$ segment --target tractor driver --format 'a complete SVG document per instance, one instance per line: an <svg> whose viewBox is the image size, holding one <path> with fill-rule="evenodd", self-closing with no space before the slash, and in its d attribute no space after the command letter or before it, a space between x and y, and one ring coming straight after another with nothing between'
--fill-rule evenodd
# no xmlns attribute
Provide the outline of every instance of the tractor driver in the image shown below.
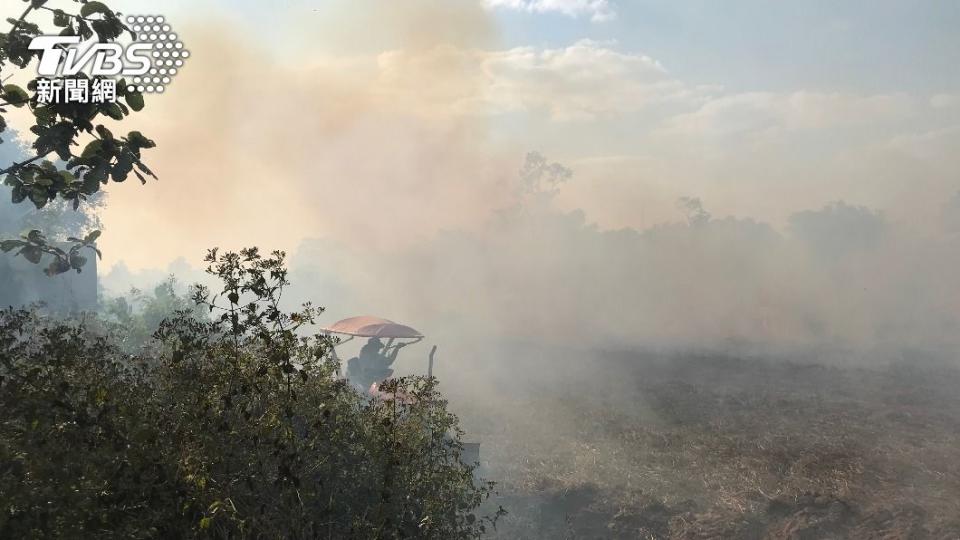
<svg viewBox="0 0 960 540"><path fill-rule="evenodd" d="M391 347L385 347L379 338L373 336L362 348L358 357L350 362L349 368L351 375L360 386L365 389L374 383L388 378L394 373L390 367L396 359L403 344L392 347L393 351L387 352Z"/></svg>

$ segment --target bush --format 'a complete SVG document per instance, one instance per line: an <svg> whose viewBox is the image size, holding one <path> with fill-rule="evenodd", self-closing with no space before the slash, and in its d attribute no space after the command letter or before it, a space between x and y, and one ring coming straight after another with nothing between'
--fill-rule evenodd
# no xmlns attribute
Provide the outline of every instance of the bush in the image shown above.
<svg viewBox="0 0 960 540"><path fill-rule="evenodd" d="M212 315L203 320L187 309L162 323L150 355L130 356L102 325L46 319L33 311L8 309L0 315L0 538L404 538L470 538L480 536L501 514L480 518L473 513L491 492L492 484L475 482L472 467L460 463L460 430L430 378L411 378L387 382L384 390L407 399L367 399L337 377L338 365L330 359L328 338L300 334L317 312L307 304L301 312L281 313L278 304L287 280L281 252L264 259L254 248L238 253L209 253L210 271L222 278L225 288L215 297L201 287L193 299Z"/></svg>

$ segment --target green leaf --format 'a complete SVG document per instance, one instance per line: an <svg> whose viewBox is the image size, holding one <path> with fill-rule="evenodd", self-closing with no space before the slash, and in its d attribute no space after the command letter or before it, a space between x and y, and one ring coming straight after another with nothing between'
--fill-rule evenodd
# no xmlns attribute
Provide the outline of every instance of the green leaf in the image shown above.
<svg viewBox="0 0 960 540"><path fill-rule="evenodd" d="M103 114L105 114L111 118L117 120L123 120L123 115L122 111L117 103L109 103L104 106L100 109Z"/></svg>
<svg viewBox="0 0 960 540"><path fill-rule="evenodd" d="M95 129L98 135L103 139L109 140L113 140L113 134L107 128L102 125L97 125Z"/></svg>
<svg viewBox="0 0 960 540"><path fill-rule="evenodd" d="M86 3L81 7L80 14L83 18L98 13L106 15L113 15L112 11L104 4L98 1L92 1Z"/></svg>
<svg viewBox="0 0 960 540"><path fill-rule="evenodd" d="M55 118L56 114L49 106L42 106L34 109L33 113L37 120L44 123L49 122Z"/></svg>
<svg viewBox="0 0 960 540"><path fill-rule="evenodd" d="M24 106L29 99L27 92L20 87L14 84L7 84L2 87L3 92L1 97L9 104L17 108Z"/></svg>
<svg viewBox="0 0 960 540"><path fill-rule="evenodd" d="M46 192L46 190L39 186L36 186L28 192L28 197L34 204L37 209L43 209L49 201Z"/></svg>
<svg viewBox="0 0 960 540"><path fill-rule="evenodd" d="M18 253L18 255L21 255L29 261L34 264L39 263L43 255L42 251L39 247L35 246L24 246Z"/></svg>
<svg viewBox="0 0 960 540"><path fill-rule="evenodd" d="M60 9L54 10L54 15L53 24L58 27L66 27L69 25L70 19L64 11Z"/></svg>
<svg viewBox="0 0 960 540"><path fill-rule="evenodd" d="M154 141L144 136L141 132L137 131L132 131L128 133L127 138L131 145L133 145L139 148L145 148L147 149L154 148L156 145Z"/></svg>
<svg viewBox="0 0 960 540"><path fill-rule="evenodd" d="M139 160L135 162L135 166L141 171L146 174L148 174L152 177L156 179L157 177L147 166L140 161Z"/></svg>
<svg viewBox="0 0 960 540"><path fill-rule="evenodd" d="M111 175L114 180L118 182L122 182L125 181L133 167L133 165L128 155L122 155L117 158L117 162L111 170Z"/></svg>
<svg viewBox="0 0 960 540"><path fill-rule="evenodd" d="M11 199L14 204L18 204L25 200L27 196L27 192L22 185L17 185L13 187L11 195L13 195Z"/></svg>
<svg viewBox="0 0 960 540"><path fill-rule="evenodd" d="M64 260L60 258L55 258L48 266L44 271L46 275L51 276L58 275L66 272L71 269L71 263ZM75 267L79 270L80 267Z"/></svg>
<svg viewBox="0 0 960 540"><path fill-rule="evenodd" d="M87 144L84 149L81 155L82 158L88 158L93 156L99 153L102 148L103 144L101 140L96 139Z"/></svg>
<svg viewBox="0 0 960 540"><path fill-rule="evenodd" d="M86 174L85 179L90 178L91 181L96 181L101 183L105 183L108 177L108 165L98 165L95 167Z"/></svg>
<svg viewBox="0 0 960 540"><path fill-rule="evenodd" d="M87 258L82 256L75 252L71 252L69 256L69 267L72 267L74 269L80 269L87 263Z"/></svg>
<svg viewBox="0 0 960 540"><path fill-rule="evenodd" d="M90 172L88 172L84 175L81 189L84 194L90 195L95 193L99 191L100 189L101 180L98 179L97 175Z"/></svg>
<svg viewBox="0 0 960 540"><path fill-rule="evenodd" d="M68 186L76 182L76 177L68 171L64 170L58 173L61 178L62 183L64 186Z"/></svg>
<svg viewBox="0 0 960 540"><path fill-rule="evenodd" d="M127 104L132 110L137 112L141 111L144 107L144 102L143 95L139 92L130 92L125 95L125 100Z"/></svg>
<svg viewBox="0 0 960 540"><path fill-rule="evenodd" d="M5 253L10 251L17 247L23 245L23 242L18 240L4 240L0 242L0 251L3 251Z"/></svg>
<svg viewBox="0 0 960 540"><path fill-rule="evenodd" d="M90 39L93 35L93 33L86 21L82 20L77 21L78 31L84 40Z"/></svg>
<svg viewBox="0 0 960 540"><path fill-rule="evenodd" d="M94 230L87 235L84 239L84 243L92 243L96 241L100 237L102 233L100 230Z"/></svg>

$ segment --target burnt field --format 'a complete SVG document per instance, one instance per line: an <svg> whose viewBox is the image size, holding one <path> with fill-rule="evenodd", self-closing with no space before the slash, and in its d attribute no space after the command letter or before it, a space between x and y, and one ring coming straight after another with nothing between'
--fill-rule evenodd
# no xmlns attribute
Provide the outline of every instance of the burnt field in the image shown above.
<svg viewBox="0 0 960 540"><path fill-rule="evenodd" d="M840 367L803 363L702 356L654 360L610 354L600 364L578 375L578 383L551 382L532 386L520 397L488 400L482 412L467 407L462 416L471 436L482 441L485 473L500 484L496 501L511 512L499 525L500 538L817 538L960 539L960 372L953 368L896 364L879 367Z"/></svg>

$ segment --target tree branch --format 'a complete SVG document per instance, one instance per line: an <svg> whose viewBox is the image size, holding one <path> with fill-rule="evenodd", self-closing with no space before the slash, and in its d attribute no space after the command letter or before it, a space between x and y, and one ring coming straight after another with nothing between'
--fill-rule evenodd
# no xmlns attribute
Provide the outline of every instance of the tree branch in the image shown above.
<svg viewBox="0 0 960 540"><path fill-rule="evenodd" d="M27 99L20 101L4 102L0 103L0 107L9 106L15 106L27 104L30 102L31 98L28 97Z"/></svg>
<svg viewBox="0 0 960 540"><path fill-rule="evenodd" d="M34 8L31 2L25 10L14 24L12 25L11 32L17 29L19 26L26 18L29 14Z"/></svg>
<svg viewBox="0 0 960 540"><path fill-rule="evenodd" d="M93 19L88 17L84 17L78 14L74 14L65 12L63 12L64 15L75 19L82 20L90 22L94 22L100 19ZM52 8L48 6L40 6L40 8L51 12L59 11L56 9Z"/></svg>
<svg viewBox="0 0 960 540"><path fill-rule="evenodd" d="M0 171L0 175L6 174L14 171L24 166L39 160L49 155L49 151L47 154L39 155L27 160L20 163L15 163L9 167Z"/></svg>

